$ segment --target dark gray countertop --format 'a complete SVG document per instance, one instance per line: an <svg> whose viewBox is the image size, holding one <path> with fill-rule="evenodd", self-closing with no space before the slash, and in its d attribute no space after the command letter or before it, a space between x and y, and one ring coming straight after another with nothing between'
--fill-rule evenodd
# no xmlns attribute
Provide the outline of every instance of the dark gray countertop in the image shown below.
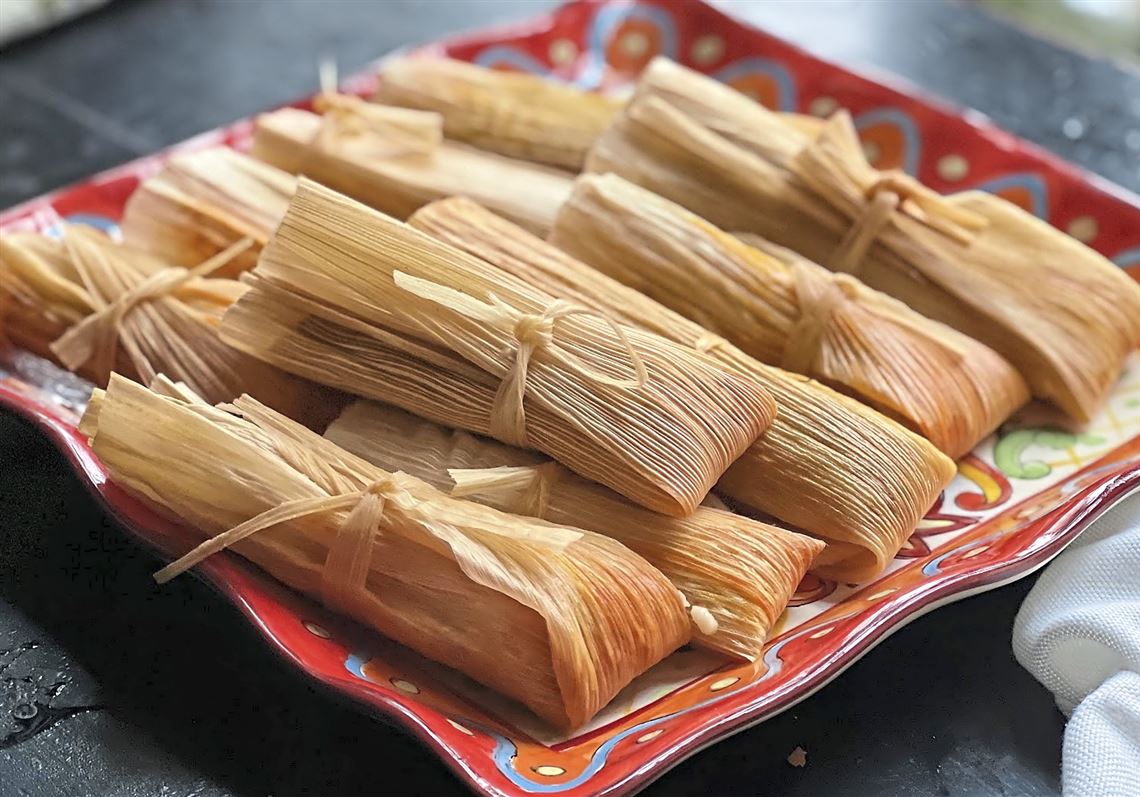
<svg viewBox="0 0 1140 797"><path fill-rule="evenodd" d="M0 413L0 750L0 795L235 796L462 794L463 788L418 744L315 689L275 658L224 602L194 579L157 587L149 577L156 563L114 528L47 443L21 421ZM368 2L348 0L120 0L101 12L0 55L0 208L313 89L316 60L331 53L346 72L395 47L456 30L537 13L547 2ZM661 795L1057 794L1062 721L1048 694L1014 663L1008 646L1011 620L1030 583L1025 581L938 611L901 630L815 696L786 713L684 763L648 790ZM744 2L724 4L732 11L835 61L893 71L960 104L979 108L1004 126L1133 190L1140 190L1140 75L1040 41L964 7L934 2ZM808 750L807 767L792 769L784 760L796 745ZM33 717L17 706L38 705Z"/></svg>

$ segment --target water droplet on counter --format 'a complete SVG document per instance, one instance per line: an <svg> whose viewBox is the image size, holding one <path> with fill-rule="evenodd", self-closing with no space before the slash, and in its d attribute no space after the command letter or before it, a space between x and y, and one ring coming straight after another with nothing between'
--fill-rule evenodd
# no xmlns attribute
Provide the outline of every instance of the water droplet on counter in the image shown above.
<svg viewBox="0 0 1140 797"><path fill-rule="evenodd" d="M1062 133L1068 138L1075 141L1081 138L1084 134L1086 130L1086 125L1084 121L1077 117L1070 117L1063 122L1062 127Z"/></svg>
<svg viewBox="0 0 1140 797"><path fill-rule="evenodd" d="M13 709L12 714L17 720L29 720L35 717L38 712L38 710L36 706L29 704L19 704Z"/></svg>

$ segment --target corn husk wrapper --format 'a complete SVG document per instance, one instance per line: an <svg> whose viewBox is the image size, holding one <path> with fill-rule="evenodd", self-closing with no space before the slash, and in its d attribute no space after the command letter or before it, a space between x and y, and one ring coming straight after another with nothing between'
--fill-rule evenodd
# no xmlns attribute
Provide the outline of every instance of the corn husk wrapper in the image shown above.
<svg viewBox="0 0 1140 797"><path fill-rule="evenodd" d="M128 245L151 253L166 263L188 267L195 266L240 240L250 238L255 244L219 272L218 276L231 277L255 266L260 250L284 214L296 183L294 176L227 147L215 147L199 151L177 154L168 161L158 173L142 181L126 203L121 225L124 241Z"/></svg>
<svg viewBox="0 0 1140 797"><path fill-rule="evenodd" d="M245 251L240 244L191 270L167 266L148 254L117 244L100 231L81 225L66 225L59 240L28 232L0 236L0 267L14 275L29 318L41 317L46 324L23 329L17 342L104 386L115 369L147 384L161 373L168 374L211 402L230 400L246 391L260 397L282 411L316 425L326 423L338 412L343 401L332 391L300 379L223 344L218 335L222 314L247 288L237 281L208 277L209 273ZM16 324L13 317L4 326Z"/></svg>
<svg viewBox="0 0 1140 797"><path fill-rule="evenodd" d="M1088 421L1118 377L1126 355L1140 343L1140 287L1105 258L1002 199L974 191L944 199L901 172L878 172L867 164L849 115L839 111L813 137L802 132L806 125L788 123L722 85L659 59L645 72L636 97L591 150L588 171L613 172L681 204L725 230L756 233L832 269L853 273L869 286L900 299L921 314L943 322L991 347L1017 368L1036 397L1049 400L1078 420Z"/></svg>
<svg viewBox="0 0 1140 797"><path fill-rule="evenodd" d="M93 299L83 287L81 279L61 241L30 232L18 232L0 235L0 343L8 342L48 359L54 359L50 344L96 309Z"/></svg>
<svg viewBox="0 0 1140 797"><path fill-rule="evenodd" d="M649 508L677 517L691 513L730 463L766 429L776 409L769 394L753 380L724 372L712 362L646 331L626 329L585 308L561 302L483 262L328 189L303 178L289 210L250 278L254 287L226 315L221 333L227 342L292 372L363 396L383 400L440 423L546 452L583 476L603 484Z"/></svg>
<svg viewBox="0 0 1140 797"><path fill-rule="evenodd" d="M525 227L543 235L559 207L568 195L573 181L564 172L486 152L453 142L442 142L429 151L404 155L384 154L384 148L392 145L391 136L380 130L365 127L352 137L325 135L331 118L291 107L261 115L256 119L252 155L284 171L305 175L394 217L405 219L423 204L452 195L468 196L495 209Z"/></svg>
<svg viewBox="0 0 1140 797"><path fill-rule="evenodd" d="M887 565L954 474L954 463L927 441L880 414L809 379L762 364L696 324L464 199L451 199L427 206L412 217L410 224L486 260L531 285L601 311L632 325L637 324L692 349L702 350L725 367L759 382L775 397L779 411L770 429L722 476L717 489L733 499L829 542L811 569L825 577L854 582L874 577Z"/></svg>
<svg viewBox="0 0 1140 797"><path fill-rule="evenodd" d="M373 99L382 103L437 112L443 116L446 135L489 151L577 171L581 170L589 147L621 107L621 101L529 74L493 70L457 60L413 57L387 60L380 71L381 84Z"/></svg>
<svg viewBox="0 0 1140 797"><path fill-rule="evenodd" d="M92 447L118 483L151 500L220 544L224 533L242 524L251 529L267 518L281 521L232 543L233 550L263 568L275 578L411 648L523 703L546 721L567 729L584 723L632 679L689 639L689 619L677 589L639 556L606 537L450 498L414 477L377 468L260 405L244 398L235 407L254 421L197 403L180 403L116 376L83 425L93 431Z"/></svg>
<svg viewBox="0 0 1140 797"><path fill-rule="evenodd" d="M991 349L944 325L922 317L898 301L870 289L848 275L833 274L787 249L754 238L745 244L674 203L612 174L580 176L570 200L561 209L550 241L571 254L729 340L755 359L808 375L887 414L928 439L953 458L966 454L1029 398L1027 389L1017 371Z"/></svg>
<svg viewBox="0 0 1140 797"><path fill-rule="evenodd" d="M598 532L621 542L665 574L694 605L693 644L736 657L754 660L815 555L824 547L820 541L720 510L701 507L686 519L668 518L632 504L611 491L583 479L543 456L440 426L390 406L360 400L348 407L325 431L325 438L387 470L399 470L420 478L447 493L467 497L503 510ZM710 614L711 624L701 621L700 611Z"/></svg>

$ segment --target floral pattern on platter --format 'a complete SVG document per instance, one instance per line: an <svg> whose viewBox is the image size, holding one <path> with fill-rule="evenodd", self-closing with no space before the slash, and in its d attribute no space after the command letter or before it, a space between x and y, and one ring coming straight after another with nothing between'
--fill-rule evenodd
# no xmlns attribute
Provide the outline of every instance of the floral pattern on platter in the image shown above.
<svg viewBox="0 0 1140 797"><path fill-rule="evenodd" d="M935 605L1028 573L1058 552L1093 516L1140 483L1140 356L1135 356L1102 414L1080 430L1065 429L1038 407L1029 408L959 462L959 472L886 573L870 585L848 585L806 577L758 662L727 664L696 651L680 651L631 685L595 720L571 736L554 733L515 706L447 670L355 626L282 588L236 556L213 556L198 571L244 612L280 653L310 676L409 728L478 791L494 795L624 793L647 782L676 761L734 730L773 715L815 690L896 627ZM774 108L825 116L840 107L850 108L868 154L880 168L905 168L940 191L980 188L1003 196L1100 250L1140 280L1140 203L1121 192L1110 192L1064 163L961 112L880 84L821 61L694 0L572 2L540 21L437 43L430 50L490 66L550 75L593 88L620 91L655 54L664 53L722 79ZM128 531L166 554L184 550L193 537L112 484L74 427L84 391L75 379L23 354L0 361L0 404L28 416L49 434ZM52 230L63 218L114 231L126 197L169 153L149 157L0 214L0 228ZM251 122L245 120L175 147L246 146ZM349 78L351 89L366 94L376 82L369 73Z"/></svg>

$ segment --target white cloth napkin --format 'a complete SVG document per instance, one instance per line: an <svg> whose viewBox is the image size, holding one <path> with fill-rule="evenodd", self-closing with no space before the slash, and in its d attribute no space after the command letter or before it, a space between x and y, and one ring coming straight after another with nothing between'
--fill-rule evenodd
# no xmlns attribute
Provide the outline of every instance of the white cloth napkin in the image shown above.
<svg viewBox="0 0 1140 797"><path fill-rule="evenodd" d="M1027 597L1014 621L1013 648L1017 661L1054 694L1059 707L1070 719L1064 734L1062 757L1062 787L1065 797L1140 797L1140 492L1134 493L1107 512L1077 539L1045 571Z"/></svg>

